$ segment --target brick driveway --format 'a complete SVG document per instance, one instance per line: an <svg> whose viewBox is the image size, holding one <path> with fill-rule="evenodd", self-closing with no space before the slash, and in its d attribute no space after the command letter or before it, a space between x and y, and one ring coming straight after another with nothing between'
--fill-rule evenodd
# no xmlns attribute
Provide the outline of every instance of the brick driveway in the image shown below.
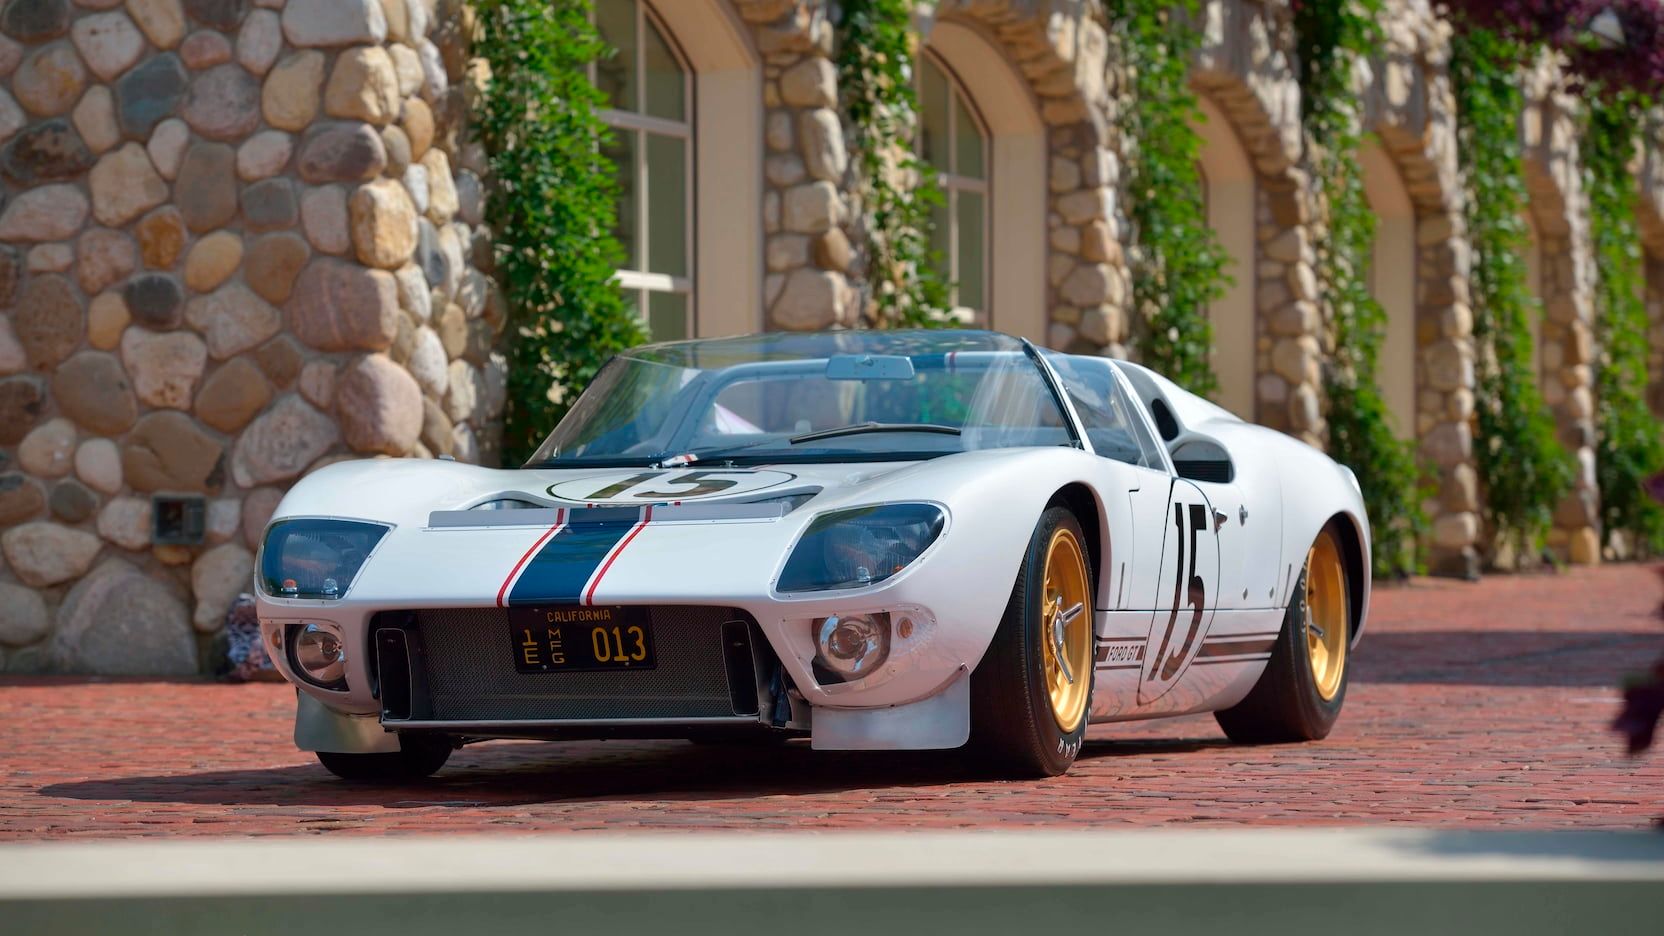
<svg viewBox="0 0 1664 936"><path fill-rule="evenodd" d="M372 791L339 783L289 743L292 692L283 686L13 678L0 682L0 839L251 834L625 830L919 828L1158 825L1323 825L1373 823L1528 827L1635 828L1664 813L1664 753L1630 762L1605 726L1615 712L1617 679L1664 651L1664 631L1653 616L1661 591L1652 570L1632 564L1551 576L1493 577L1478 585L1433 580L1378 590L1371 633L1361 647L1344 715L1333 737L1320 744L1258 748L1230 746L1209 717L1096 728L1070 775L1044 783L993 782L969 776L932 755L815 754L803 748L757 751L697 747L683 742L493 743L466 748L431 784Z"/></svg>

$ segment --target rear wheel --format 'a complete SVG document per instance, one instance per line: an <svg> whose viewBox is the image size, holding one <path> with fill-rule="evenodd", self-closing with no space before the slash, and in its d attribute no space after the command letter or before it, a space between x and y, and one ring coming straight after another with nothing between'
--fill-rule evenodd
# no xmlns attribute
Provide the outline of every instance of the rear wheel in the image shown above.
<svg viewBox="0 0 1664 936"><path fill-rule="evenodd" d="M1032 537L1008 605L992 644L971 679L973 745L1011 775L1029 777L1062 775L1074 760L1085 732L1094 675L1092 616L1092 579L1083 530L1067 508L1053 507L1044 513Z"/></svg>
<svg viewBox="0 0 1664 936"><path fill-rule="evenodd" d="M1328 736L1343 705L1349 672L1349 644L1352 631L1350 583L1342 546L1332 524L1321 532L1310 549L1267 668L1247 697L1235 707L1216 713L1216 719L1230 739L1239 743L1272 743L1317 740Z"/></svg>
<svg viewBox="0 0 1664 936"><path fill-rule="evenodd" d="M428 778L445 765L453 749L450 739L414 738L407 735L400 738L401 750L397 752L362 754L327 752L315 752L324 767L337 777L351 782L372 783L394 783L415 781Z"/></svg>

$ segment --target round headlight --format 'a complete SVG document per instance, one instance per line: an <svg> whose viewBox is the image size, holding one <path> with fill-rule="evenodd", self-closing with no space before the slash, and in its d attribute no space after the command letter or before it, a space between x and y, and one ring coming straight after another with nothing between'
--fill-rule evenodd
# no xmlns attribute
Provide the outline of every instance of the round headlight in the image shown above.
<svg viewBox="0 0 1664 936"><path fill-rule="evenodd" d="M310 681L324 688L344 688L345 658L345 646L340 632L331 625L316 623L306 623L300 627L293 641L292 660L302 675Z"/></svg>
<svg viewBox="0 0 1664 936"><path fill-rule="evenodd" d="M850 681L864 677L880 667L888 656L890 639L887 615L846 615L828 617L819 622L816 631L817 655L815 664L835 676L834 681Z"/></svg>

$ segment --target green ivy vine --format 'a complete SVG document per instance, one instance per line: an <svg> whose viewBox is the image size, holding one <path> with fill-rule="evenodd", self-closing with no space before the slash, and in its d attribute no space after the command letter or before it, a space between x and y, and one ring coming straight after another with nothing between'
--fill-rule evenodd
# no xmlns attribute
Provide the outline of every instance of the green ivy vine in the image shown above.
<svg viewBox="0 0 1664 936"><path fill-rule="evenodd" d="M841 6L837 65L844 109L852 129L856 189L863 211L865 278L870 291L866 322L877 327L929 327L951 324L949 290L929 241L932 209L944 201L934 169L916 155L917 104L914 71L917 37L911 22L913 4L907 0L844 0Z"/></svg>
<svg viewBox="0 0 1664 936"><path fill-rule="evenodd" d="M1519 44L1483 27L1458 30L1452 38L1452 74L1458 108L1459 152L1465 177L1468 228L1473 250L1472 285L1473 334L1478 351L1475 458L1484 494L1486 518L1497 544L1512 543L1517 556L1536 552L1551 522L1555 506L1570 488L1574 475L1573 461L1557 439L1554 419L1541 397L1535 372L1529 317L1542 313L1529 288L1524 258L1530 242L1523 218L1526 202L1523 161L1517 126L1524 104L1517 66L1527 58Z"/></svg>
<svg viewBox="0 0 1664 936"><path fill-rule="evenodd" d="M1420 505L1421 474L1413 443L1396 436L1379 384L1378 355L1385 338L1386 314L1369 289L1376 216L1367 203L1357 156L1362 136L1351 77L1353 63L1379 55L1382 0L1316 3L1307 1L1295 5L1304 121L1308 135L1308 164L1319 191L1326 236L1316 237L1317 271L1327 318L1333 330L1335 353L1323 379L1328 402L1329 454L1352 469L1360 483L1371 522L1373 560L1377 576L1404 575L1419 569L1419 541L1428 524Z"/></svg>
<svg viewBox="0 0 1664 936"><path fill-rule="evenodd" d="M1212 396L1219 386L1209 357L1214 343L1206 308L1221 296L1230 280L1224 269L1229 259L1206 219L1203 184L1197 164L1201 141L1195 125L1203 119L1195 93L1188 86L1188 71L1202 37L1193 20L1197 0L1107 0L1105 26L1116 45L1129 84L1129 105L1120 116L1120 131L1127 144L1124 160L1131 247L1128 258L1132 273L1135 339L1142 362L1195 393Z"/></svg>
<svg viewBox="0 0 1664 936"><path fill-rule="evenodd" d="M612 164L601 152L610 132L596 115L605 100L588 76L589 64L612 53L592 25L590 0L475 0L481 30L473 50L490 65L490 83L475 109L474 128L488 150L493 183L487 209L494 236L498 280L510 305L511 351L504 445L505 461L527 457L571 405L574 395L611 355L646 340L644 329L613 280L625 252L612 233L618 192Z"/></svg>
<svg viewBox="0 0 1664 936"><path fill-rule="evenodd" d="M1636 185L1627 165L1634 156L1637 129L1643 125L1644 100L1631 91L1592 96L1582 151L1586 173L1596 271L1596 341L1600 350L1595 373L1596 472L1601 492L1601 520L1607 536L1625 530L1640 544L1655 550L1664 547L1664 511L1646 494L1645 481L1664 469L1664 440L1645 400L1647 381L1647 314L1641 294L1644 272L1636 215Z"/></svg>

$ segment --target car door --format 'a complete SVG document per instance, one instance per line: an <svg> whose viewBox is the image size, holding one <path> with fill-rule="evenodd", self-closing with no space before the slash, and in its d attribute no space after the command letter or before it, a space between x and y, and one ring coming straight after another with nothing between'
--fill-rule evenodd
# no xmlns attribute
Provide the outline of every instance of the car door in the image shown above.
<svg viewBox="0 0 1664 936"><path fill-rule="evenodd" d="M1094 454L1104 460L1106 478L1114 478L1115 484L1105 488L1106 500L1125 491L1125 510L1109 500L1113 533L1111 549L1104 551L1098 575L1101 611L1147 611L1157 606L1158 592L1159 548L1165 533L1172 478L1167 461L1121 377L1107 359L1047 352L1047 357L1060 380Z"/></svg>
<svg viewBox="0 0 1664 936"><path fill-rule="evenodd" d="M1201 648L1218 602L1220 563L1219 537L1213 518L1213 506L1198 485L1183 479L1174 480L1167 510L1167 525L1160 556L1157 608L1152 617L1138 693L1139 705L1151 703L1162 697L1178 682Z"/></svg>

